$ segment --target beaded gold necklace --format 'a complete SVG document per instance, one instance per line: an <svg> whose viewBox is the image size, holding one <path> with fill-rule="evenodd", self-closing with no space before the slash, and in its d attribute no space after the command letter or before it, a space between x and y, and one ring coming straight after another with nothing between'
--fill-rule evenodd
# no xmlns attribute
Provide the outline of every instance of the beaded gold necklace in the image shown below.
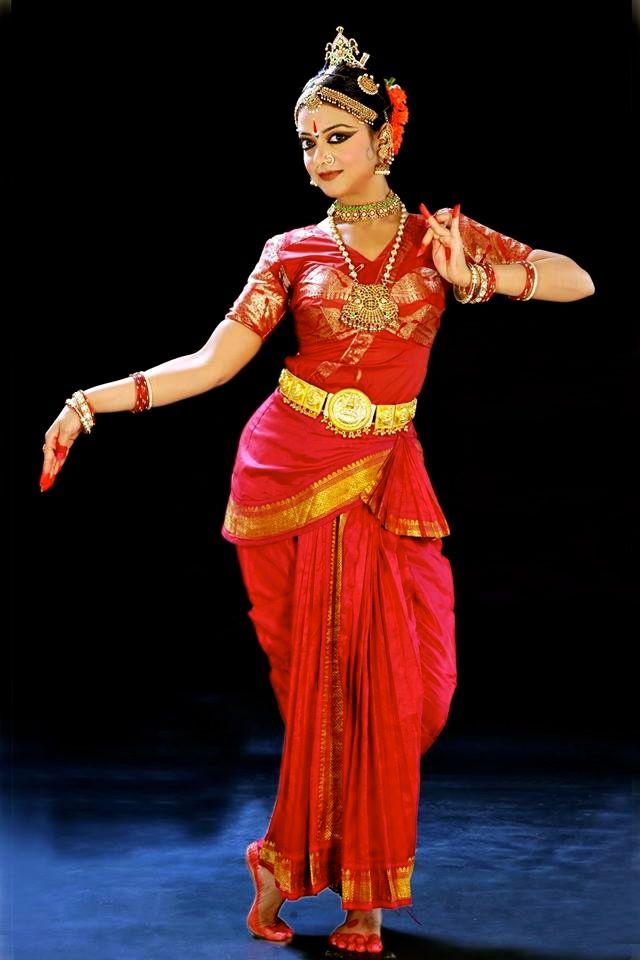
<svg viewBox="0 0 640 960"><path fill-rule="evenodd" d="M397 195L391 189L383 200L360 204L343 204L337 198L327 211L328 216L333 217L336 222L356 222L367 221L387 216L395 213L401 209L403 203Z"/></svg>
<svg viewBox="0 0 640 960"><path fill-rule="evenodd" d="M333 216L328 217L331 232L349 269L349 274L354 282L352 289L341 313L341 320L351 328L373 332L383 330L398 317L398 307L388 291L391 272L397 256L408 214L406 207L401 201L401 216L394 242L380 283L370 284L362 284L358 282L358 275L334 221Z"/></svg>

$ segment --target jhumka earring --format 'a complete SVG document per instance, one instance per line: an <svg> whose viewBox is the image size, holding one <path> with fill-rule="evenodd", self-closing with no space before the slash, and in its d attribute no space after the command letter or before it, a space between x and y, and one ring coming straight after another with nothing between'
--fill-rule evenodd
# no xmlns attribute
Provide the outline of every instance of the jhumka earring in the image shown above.
<svg viewBox="0 0 640 960"><path fill-rule="evenodd" d="M393 142L390 124L387 124L382 127L379 137L378 152L379 161L374 170L374 173L387 176L390 172L390 166L394 159Z"/></svg>

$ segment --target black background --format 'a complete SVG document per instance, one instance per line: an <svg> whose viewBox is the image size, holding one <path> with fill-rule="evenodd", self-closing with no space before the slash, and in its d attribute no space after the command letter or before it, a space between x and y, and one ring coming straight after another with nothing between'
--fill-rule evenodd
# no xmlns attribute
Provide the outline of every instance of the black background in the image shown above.
<svg viewBox="0 0 640 960"><path fill-rule="evenodd" d="M527 5L377 11L375 7L260 13L226 11L224 24L199 4L199 9L88 5L92 11L49 11L48 21L21 25L15 75L21 100L15 141L19 296L10 324L18 337L9 415L15 440L12 505L14 593L10 708L13 741L56 751L221 749L280 726L265 659L255 640L234 550L220 535L238 437L245 422L274 386L284 357L296 349L290 317L232 382L207 394L136 417L126 413L100 417L91 437L80 437L55 487L41 496L38 486L43 434L73 390L115 379L201 347L239 292L269 235L322 219L328 203L305 174L293 124L293 105L306 79L318 69L339 21L367 52L376 80L392 75L407 89L411 115L390 182L412 211L423 200L430 209L459 202L468 215L530 245L571 255L594 278L596 296L572 303L514 303L500 296L480 307L450 304L435 343L416 421L430 475L453 532L445 541L457 590L459 684L449 722L450 732L629 737L625 672L636 627L622 622L634 588L630 534L636 503L625 460L633 442L631 393L636 261L621 234L630 207L628 24L612 3L600 15Z"/></svg>

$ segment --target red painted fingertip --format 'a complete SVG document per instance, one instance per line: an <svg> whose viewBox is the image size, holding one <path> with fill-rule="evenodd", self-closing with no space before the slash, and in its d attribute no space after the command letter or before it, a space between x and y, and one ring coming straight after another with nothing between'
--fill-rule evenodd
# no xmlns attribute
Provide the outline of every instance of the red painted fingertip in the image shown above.
<svg viewBox="0 0 640 960"><path fill-rule="evenodd" d="M454 207L452 213L452 217L455 218L459 216L460 212L460 205L458 202Z"/></svg>
<svg viewBox="0 0 640 960"><path fill-rule="evenodd" d="M49 489L53 485L54 479L53 475L48 474L43 471L40 478L40 489L42 493Z"/></svg>
<svg viewBox="0 0 640 960"><path fill-rule="evenodd" d="M424 218L428 220L431 216L430 212L428 210L424 204L425 203L420 203L419 206L420 211L422 214Z"/></svg>
<svg viewBox="0 0 640 960"><path fill-rule="evenodd" d="M426 244L422 244L418 250L417 256L419 257L423 256L426 250L427 246Z"/></svg>

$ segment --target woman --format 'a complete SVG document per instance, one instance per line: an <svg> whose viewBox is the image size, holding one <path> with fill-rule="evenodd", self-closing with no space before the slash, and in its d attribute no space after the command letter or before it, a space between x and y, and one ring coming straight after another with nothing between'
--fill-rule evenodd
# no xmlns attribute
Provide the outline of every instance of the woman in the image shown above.
<svg viewBox="0 0 640 960"><path fill-rule="evenodd" d="M408 116L403 90L375 79L366 69L367 56L338 29L320 72L307 83L295 107L295 122L309 179L332 201L326 220L270 238L241 295L199 352L72 395L46 434L41 489L49 489L81 430L89 433L99 413L169 404L226 383L247 364L289 310L293 314L300 351L286 359L277 386L250 418L240 437L222 535L236 546L257 637L269 660L273 688L285 727L278 795L266 834L247 848L247 861L257 892L246 923L253 936L288 941L294 932L277 914L282 902L332 889L339 894L348 918L329 936L331 945L358 952L381 953L381 910L411 905L421 759L445 726L456 684L453 582L441 540L450 530L430 484L413 419L449 287L461 303L483 303L497 293L516 299L576 300L594 293L590 276L568 257L530 247L452 210L410 215L386 181Z"/></svg>

